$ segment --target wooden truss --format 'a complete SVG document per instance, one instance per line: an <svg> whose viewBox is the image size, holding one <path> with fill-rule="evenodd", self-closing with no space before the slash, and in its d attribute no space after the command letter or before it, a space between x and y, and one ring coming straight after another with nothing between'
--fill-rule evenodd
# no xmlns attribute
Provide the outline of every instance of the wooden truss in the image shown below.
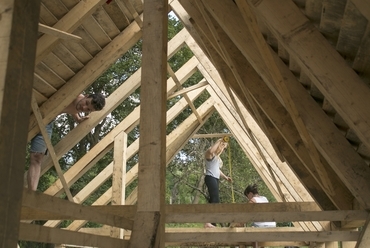
<svg viewBox="0 0 370 248"><path fill-rule="evenodd" d="M23 240L89 247L101 247L232 246L246 247L256 242L262 246L282 246L337 247L337 242L343 242L343 247L370 248L369 218L370 196L370 124L370 90L363 80L306 16L314 12L314 0L307 1L304 15L293 1L205 0L116 0L109 5L103 0L65 1L65 13L58 18L46 1L5 0L0 5L1 49L3 53L0 65L0 141L0 193L1 197L0 248L15 247L18 240ZM265 204L165 205L165 167L216 110L279 203ZM32 192L23 188L24 150L27 141L40 132L40 127L54 119L66 106L140 39L144 41L142 67L106 99L107 103L102 111L92 113L90 119L77 126L53 147L47 140L51 155L44 160L41 175L54 166L60 178L43 192ZM141 105L132 112L83 157L64 173L57 161L140 86L141 90ZM188 228L165 228L165 223L250 222L256 220L293 221L295 227L263 229L241 227L208 229ZM73 196L68 188L112 149L115 159L81 191ZM368 23L353 66L366 75L370 62L363 58L367 50L369 27ZM166 62L184 46L188 46L194 55L176 72ZM167 14L171 9L186 27L167 42ZM370 21L370 4L357 0L347 2L346 8L357 11L365 20ZM114 180L110 188L89 207L81 204L110 177ZM188 106L193 112L173 131L166 136L166 126ZM200 72L204 78L196 85L186 88L181 85L196 72ZM127 134L140 124L140 138L128 146ZM192 102L205 91L211 96L200 106L195 107ZM140 162L126 172L126 160L140 154ZM130 195L125 196L125 188L139 177L139 184ZM166 112L166 100L176 96L183 97ZM330 112L346 125L346 136L336 121L329 118ZM88 221L103 224L101 228L83 228ZM65 229L57 228L63 219L72 221ZM323 98L322 106L316 103L313 92ZM31 224L33 220L47 220L43 226ZM329 1L325 1L328 11L335 9ZM61 57L70 58L72 53L74 59L62 62ZM64 192L69 200L59 199ZM302 85L310 88L310 95ZM121 25L111 25L115 21Z"/></svg>

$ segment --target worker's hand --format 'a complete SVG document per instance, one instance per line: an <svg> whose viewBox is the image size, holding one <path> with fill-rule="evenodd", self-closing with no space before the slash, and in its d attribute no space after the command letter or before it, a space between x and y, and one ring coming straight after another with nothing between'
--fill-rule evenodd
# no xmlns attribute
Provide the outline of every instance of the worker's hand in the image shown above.
<svg viewBox="0 0 370 248"><path fill-rule="evenodd" d="M78 120L77 119L78 124L79 124L89 118L89 116L80 116Z"/></svg>
<svg viewBox="0 0 370 248"><path fill-rule="evenodd" d="M232 178L228 176L225 176L225 180L230 181L228 182L233 182Z"/></svg>
<svg viewBox="0 0 370 248"><path fill-rule="evenodd" d="M219 139L218 142L219 140L219 147L224 148L226 148L228 144L226 141L225 143L223 139Z"/></svg>

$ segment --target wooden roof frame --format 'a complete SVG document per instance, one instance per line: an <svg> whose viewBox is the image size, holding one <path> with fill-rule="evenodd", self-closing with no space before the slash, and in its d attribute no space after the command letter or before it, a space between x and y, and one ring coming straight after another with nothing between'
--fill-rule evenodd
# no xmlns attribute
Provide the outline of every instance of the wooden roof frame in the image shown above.
<svg viewBox="0 0 370 248"><path fill-rule="evenodd" d="M193 0L116 0L111 4L101 0L82 1L68 0L53 12L43 0L29 4L19 0L6 0L0 6L0 22L4 35L0 42L4 55L0 64L1 86L0 168L1 182L0 193L4 203L0 207L0 247L15 247L18 239L42 242L100 247L144 247L230 245L246 246L254 242L271 246L285 245L333 247L338 240L345 242L343 247L365 248L370 246L369 220L370 160L370 100L369 75L370 62L364 56L369 48L368 35L370 15L370 4L359 0L347 1L344 14L346 18L356 18L364 28L353 35L359 35L356 55L340 39L334 47L332 34L324 36L325 30L331 30L330 17L317 17L316 1L260 1L238 0L233 1ZM218 112L279 203L269 204L166 205L164 201L164 187L165 167L189 139L193 137L214 111ZM43 193L33 192L23 189L24 151L19 148L40 131L39 126L51 121L79 94L90 85L113 63L134 45L139 39L143 39L143 66L107 98L107 104L102 111L92 113L89 121L79 125L54 147L48 144L53 155L43 161L42 174L55 165L60 178ZM127 97L141 85L142 105L137 108L63 175L57 161ZM191 229L165 229L165 223L254 221L255 217L294 222L294 229L275 228L270 230L241 228ZM112 148L115 160L74 197L67 188ZM166 61L186 44L195 56L174 73ZM186 27L171 40L167 42L167 13L171 9ZM113 178L113 186L90 207L80 204L109 177ZM166 125L188 105L194 113L166 137ZM184 90L180 85L196 71L200 71L204 78L197 86ZM140 122L141 138L127 147L127 133ZM124 164L136 153L142 154L140 164L126 172ZM196 109L191 102L205 90L211 97ZM99 230L106 235L97 235L97 230L82 228L87 221L94 221L105 225ZM166 100L180 93L184 97L165 113ZM125 187L138 177L142 179L131 195L125 196ZM340 5L326 0L324 6L329 13L338 13ZM75 220L64 230L55 227L61 222L57 219ZM33 219L48 220L43 227L30 224ZM344 21L341 37L352 28ZM57 198L66 191L69 201ZM61 59L62 52L74 56ZM105 32L91 32L98 26ZM317 105L317 97L321 97L322 105ZM98 23L99 17L108 22ZM309 95L302 84L310 89ZM39 35L38 30L48 34ZM346 130L338 128L341 123ZM166 79L167 71L171 77Z"/></svg>

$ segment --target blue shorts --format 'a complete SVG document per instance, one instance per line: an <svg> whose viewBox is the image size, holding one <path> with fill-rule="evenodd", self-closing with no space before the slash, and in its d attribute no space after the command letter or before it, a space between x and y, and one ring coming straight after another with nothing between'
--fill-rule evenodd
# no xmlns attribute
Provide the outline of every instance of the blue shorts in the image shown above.
<svg viewBox="0 0 370 248"><path fill-rule="evenodd" d="M31 141L30 152L33 153L38 153L45 154L47 150L46 144L43 137L41 133L38 133ZM46 131L48 134L49 138L51 137L53 128L54 121L53 121L46 126Z"/></svg>

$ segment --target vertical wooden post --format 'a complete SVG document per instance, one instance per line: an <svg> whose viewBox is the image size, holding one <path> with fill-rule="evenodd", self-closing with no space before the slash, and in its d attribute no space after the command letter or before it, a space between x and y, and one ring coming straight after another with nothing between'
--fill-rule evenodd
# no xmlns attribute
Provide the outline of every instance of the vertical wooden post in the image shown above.
<svg viewBox="0 0 370 248"><path fill-rule="evenodd" d="M126 158L127 138L127 134L122 130L114 139L114 154L113 169L112 192L112 200L111 205L124 205L125 201L125 192L126 170ZM117 228L111 228L111 237L119 238L123 239L123 229Z"/></svg>
<svg viewBox="0 0 370 248"><path fill-rule="evenodd" d="M352 241L342 241L342 248L355 248L357 243L358 242Z"/></svg>
<svg viewBox="0 0 370 248"><path fill-rule="evenodd" d="M325 242L325 246L323 247L328 248L338 248L338 242Z"/></svg>
<svg viewBox="0 0 370 248"><path fill-rule="evenodd" d="M0 28L1 32L0 43L0 145L0 193L1 197L0 212L0 248L17 247L20 214L22 199L23 181L23 177L25 162L25 149L27 142L28 123L30 112L30 104L32 91L36 49L37 35L40 7L40 0L31 1L15 0L0 0Z"/></svg>
<svg viewBox="0 0 370 248"><path fill-rule="evenodd" d="M143 48L141 90L140 135L139 165L138 180L138 211L136 215L130 243L130 248L155 247L164 247L164 236L165 184L166 150L166 92L167 46L168 0L145 0L144 5L143 36Z"/></svg>

